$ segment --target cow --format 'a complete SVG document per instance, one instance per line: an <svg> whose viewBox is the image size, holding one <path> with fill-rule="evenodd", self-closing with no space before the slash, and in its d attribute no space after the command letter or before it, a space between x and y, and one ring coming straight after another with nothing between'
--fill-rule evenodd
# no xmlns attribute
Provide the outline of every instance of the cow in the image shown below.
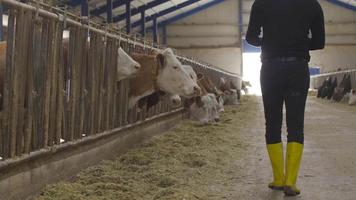
<svg viewBox="0 0 356 200"><path fill-rule="evenodd" d="M350 75L345 74L342 80L338 86L334 88L334 92L332 97L333 101L337 101L337 102L342 100L345 95L350 92L351 92L351 80Z"/></svg>
<svg viewBox="0 0 356 200"><path fill-rule="evenodd" d="M334 82L333 82L331 77L328 77L323 83L323 84L318 90L320 94L318 96L322 98L323 100L326 96L327 98L331 95L330 94L332 95L334 91L335 87Z"/></svg>
<svg viewBox="0 0 356 200"><path fill-rule="evenodd" d="M214 93L210 93L207 91L214 91L214 87L213 86L209 84L211 83L208 78L203 76L202 74L198 74L198 84L200 87L202 92L199 96L189 99L185 101L185 107L189 110L190 118L197 121L202 124L206 124L219 121L219 104L218 99Z"/></svg>
<svg viewBox="0 0 356 200"><path fill-rule="evenodd" d="M233 84L229 81L225 80L225 78L221 77L219 81L219 88L223 93L224 94L223 96L224 104L227 105L237 105L239 104L238 99L239 99L238 94L238 90L232 88Z"/></svg>
<svg viewBox="0 0 356 200"><path fill-rule="evenodd" d="M249 94L249 88L247 88L252 86L250 82L248 81L242 81L242 85L241 88L244 92L246 96L247 95Z"/></svg>
<svg viewBox="0 0 356 200"><path fill-rule="evenodd" d="M117 81L123 80L123 79L134 76L140 69L141 68L140 64L132 59L122 48L118 48L117 73ZM0 110L2 109L3 93L4 88L5 72L6 53L6 49L7 43L5 42L0 42ZM63 63L67 63L66 60L67 60L69 52L68 45L69 45L69 41L70 40L67 39L63 40L63 58L66 62ZM87 47L89 46L87 43Z"/></svg>
<svg viewBox="0 0 356 200"><path fill-rule="evenodd" d="M219 114L217 109L217 105L218 103L214 94L210 93L208 93L202 96L195 97L188 109L189 110L190 118L199 122L199 123L204 125L213 122L218 122L219 120Z"/></svg>
<svg viewBox="0 0 356 200"><path fill-rule="evenodd" d="M166 94L171 95L179 95L187 98L191 98L199 94L201 90L194 79L177 58L171 49L168 48L154 55L140 54L131 54L132 58L141 65L141 69L136 76L130 79L129 102L129 109L133 108L138 102L141 109L146 105L147 109L152 106L158 103L161 96Z"/></svg>
<svg viewBox="0 0 356 200"><path fill-rule="evenodd" d="M348 103L351 107L351 105L356 105L356 90L354 89L352 89L349 94L349 99Z"/></svg>
<svg viewBox="0 0 356 200"><path fill-rule="evenodd" d="M217 108L219 112L223 112L224 110L224 106L223 108L224 102L224 93L216 87L210 79L209 77L205 76L202 74L198 74L198 84L206 90L206 93L213 94L214 94L217 102L218 102L218 106Z"/></svg>

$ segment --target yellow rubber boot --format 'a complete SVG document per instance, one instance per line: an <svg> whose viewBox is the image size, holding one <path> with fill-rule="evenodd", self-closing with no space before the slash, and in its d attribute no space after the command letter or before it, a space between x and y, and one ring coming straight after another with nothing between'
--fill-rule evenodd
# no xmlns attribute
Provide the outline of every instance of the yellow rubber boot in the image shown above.
<svg viewBox="0 0 356 200"><path fill-rule="evenodd" d="M286 163L286 175L284 191L285 195L290 196L295 196L300 194L300 190L296 187L296 183L297 179L303 151L303 144L302 144L295 142L291 142L287 144Z"/></svg>
<svg viewBox="0 0 356 200"><path fill-rule="evenodd" d="M267 186L270 188L274 190L283 190L284 188L284 162L283 151L283 147L282 143L278 143L274 144L268 144L267 147L268 152L271 163L273 174L274 180Z"/></svg>

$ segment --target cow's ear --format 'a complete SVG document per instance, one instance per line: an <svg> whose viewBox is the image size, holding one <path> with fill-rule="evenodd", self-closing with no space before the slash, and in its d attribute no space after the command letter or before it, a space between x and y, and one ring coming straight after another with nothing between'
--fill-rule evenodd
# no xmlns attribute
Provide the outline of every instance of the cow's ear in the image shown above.
<svg viewBox="0 0 356 200"><path fill-rule="evenodd" d="M162 66L162 69L165 65L165 58L163 54L159 53L156 58L157 58L157 59L159 63L161 68Z"/></svg>

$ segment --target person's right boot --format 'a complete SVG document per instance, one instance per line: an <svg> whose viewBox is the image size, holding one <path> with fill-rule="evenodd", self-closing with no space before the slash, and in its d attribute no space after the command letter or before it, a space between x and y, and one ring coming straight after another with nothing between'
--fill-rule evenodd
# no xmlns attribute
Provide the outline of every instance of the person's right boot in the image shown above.
<svg viewBox="0 0 356 200"><path fill-rule="evenodd" d="M303 144L302 144L295 142L290 142L287 144L286 161L286 176L285 181L284 192L286 196L295 196L300 194L300 190L296 187L296 183L297 179L303 151Z"/></svg>

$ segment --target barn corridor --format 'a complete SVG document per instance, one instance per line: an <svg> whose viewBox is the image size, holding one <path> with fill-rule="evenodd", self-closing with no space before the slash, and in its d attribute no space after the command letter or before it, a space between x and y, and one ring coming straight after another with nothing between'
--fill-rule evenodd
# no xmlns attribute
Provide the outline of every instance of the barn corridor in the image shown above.
<svg viewBox="0 0 356 200"><path fill-rule="evenodd" d="M199 126L189 121L184 121L167 133L156 137L148 143L141 146L114 160L104 161L98 165L85 170L69 181L50 186L45 189L39 199L165 199L170 200L181 199L248 200L252 199L271 200L285 199L283 193L270 191L267 187L270 177L270 167L265 148L263 123L264 124L262 103L260 98L252 97L244 97L240 106L228 106L219 123L206 126ZM336 199L349 200L354 199L356 180L356 155L354 151L356 147L356 108L340 104L332 104L309 97L306 114L306 137L305 150L299 178L299 186L303 194L295 199L331 200Z"/></svg>

